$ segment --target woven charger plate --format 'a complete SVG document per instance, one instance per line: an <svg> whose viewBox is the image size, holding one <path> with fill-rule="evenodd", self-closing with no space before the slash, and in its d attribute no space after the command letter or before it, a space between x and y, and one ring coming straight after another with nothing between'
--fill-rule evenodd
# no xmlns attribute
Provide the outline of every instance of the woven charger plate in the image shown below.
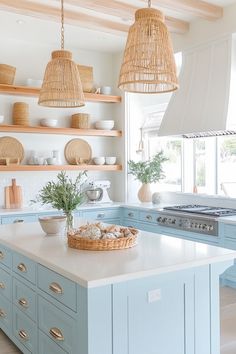
<svg viewBox="0 0 236 354"><path fill-rule="evenodd" d="M11 137L6 136L0 138L0 158L12 158L19 159L20 163L23 160L24 156L24 149L21 143L16 139Z"/></svg>
<svg viewBox="0 0 236 354"><path fill-rule="evenodd" d="M69 141L65 147L64 153L66 159L69 164L75 165L76 163L79 159L90 160L92 155L92 151L90 146L85 140L81 139L71 139L73 140Z"/></svg>

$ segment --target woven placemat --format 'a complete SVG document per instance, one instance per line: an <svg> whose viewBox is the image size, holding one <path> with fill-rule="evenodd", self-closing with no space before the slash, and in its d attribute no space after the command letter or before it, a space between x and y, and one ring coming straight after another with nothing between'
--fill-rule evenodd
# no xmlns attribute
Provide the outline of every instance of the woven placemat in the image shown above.
<svg viewBox="0 0 236 354"><path fill-rule="evenodd" d="M20 163L23 160L24 156L24 149L21 143L16 139L12 137L5 136L0 138L0 158L12 158L19 159Z"/></svg>
<svg viewBox="0 0 236 354"><path fill-rule="evenodd" d="M65 157L68 163L74 165L80 159L90 160L92 155L92 151L91 147L85 140L81 139L72 139L66 144L64 152Z"/></svg>

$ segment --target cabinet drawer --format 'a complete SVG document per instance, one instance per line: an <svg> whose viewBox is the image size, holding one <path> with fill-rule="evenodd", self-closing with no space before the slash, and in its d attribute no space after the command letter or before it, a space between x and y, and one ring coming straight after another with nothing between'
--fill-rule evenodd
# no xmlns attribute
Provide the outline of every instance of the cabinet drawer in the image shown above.
<svg viewBox="0 0 236 354"><path fill-rule="evenodd" d="M38 265L38 284L39 288L51 296L58 301L74 311L76 311L77 307L76 305L77 303L76 298L77 300L77 290L76 283L62 276L57 273L46 268L44 266Z"/></svg>
<svg viewBox="0 0 236 354"><path fill-rule="evenodd" d="M5 271L1 268L0 269L0 294L5 296L8 300L11 300L12 298L12 284L11 275Z"/></svg>
<svg viewBox="0 0 236 354"><path fill-rule="evenodd" d="M13 303L23 312L28 315L31 319L35 321L36 319L36 295L34 291L30 288L24 284L18 281L17 279L13 278Z"/></svg>
<svg viewBox="0 0 236 354"><path fill-rule="evenodd" d="M36 264L32 261L26 257L17 253L14 253L13 256L13 268L14 272L23 277L34 284L36 283Z"/></svg>
<svg viewBox="0 0 236 354"><path fill-rule="evenodd" d="M76 328L76 323L74 319L40 296L39 297L38 302L39 324L39 328L46 334L56 343L69 353L74 353L75 343L77 341Z"/></svg>
<svg viewBox="0 0 236 354"><path fill-rule="evenodd" d="M7 216L3 216L2 219L2 224L7 224L20 223L29 222L33 222L37 221L37 215L35 214L31 214L33 215L21 215Z"/></svg>
<svg viewBox="0 0 236 354"><path fill-rule="evenodd" d="M84 211L82 213L82 217L84 218L97 220L101 220L106 219L119 217L119 210L117 209L98 209L100 210Z"/></svg>
<svg viewBox="0 0 236 354"><path fill-rule="evenodd" d="M223 231L225 239L226 238L235 239L236 241L236 225L232 225L228 224L227 226L226 223L223 227Z"/></svg>
<svg viewBox="0 0 236 354"><path fill-rule="evenodd" d="M0 328L1 326L1 325L9 331L11 332L12 324L12 305L5 297L0 295Z"/></svg>
<svg viewBox="0 0 236 354"><path fill-rule="evenodd" d="M124 208L123 215L126 218L133 219L137 219L138 221L139 217L139 210L125 209Z"/></svg>
<svg viewBox="0 0 236 354"><path fill-rule="evenodd" d="M1 245L0 246L0 264L2 264L8 267L8 268L12 268L12 255L11 251L7 248Z"/></svg>
<svg viewBox="0 0 236 354"><path fill-rule="evenodd" d="M52 340L47 336L39 330L39 354L67 354L67 352L66 352L61 348Z"/></svg>
<svg viewBox="0 0 236 354"><path fill-rule="evenodd" d="M157 213L150 212L146 211L141 211L140 214L140 220L143 221L151 223L156 223Z"/></svg>
<svg viewBox="0 0 236 354"><path fill-rule="evenodd" d="M13 333L14 335L28 350L33 353L37 353L37 325L24 314L15 306L13 306Z"/></svg>

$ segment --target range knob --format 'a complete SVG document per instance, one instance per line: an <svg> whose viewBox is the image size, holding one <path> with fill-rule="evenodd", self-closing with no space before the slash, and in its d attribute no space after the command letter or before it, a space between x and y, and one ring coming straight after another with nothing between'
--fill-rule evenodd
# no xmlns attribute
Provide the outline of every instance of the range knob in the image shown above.
<svg viewBox="0 0 236 354"><path fill-rule="evenodd" d="M161 216L157 218L156 221L161 223L162 221L162 217Z"/></svg>
<svg viewBox="0 0 236 354"><path fill-rule="evenodd" d="M167 218L165 216L162 220L162 223L167 223Z"/></svg>
<svg viewBox="0 0 236 354"><path fill-rule="evenodd" d="M176 219L172 219L171 223L174 224L176 224Z"/></svg>

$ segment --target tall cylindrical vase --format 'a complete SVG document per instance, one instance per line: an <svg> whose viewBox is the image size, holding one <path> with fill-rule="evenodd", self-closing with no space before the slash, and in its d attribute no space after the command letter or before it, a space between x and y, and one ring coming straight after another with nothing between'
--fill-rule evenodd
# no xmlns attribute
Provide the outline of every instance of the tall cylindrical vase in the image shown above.
<svg viewBox="0 0 236 354"><path fill-rule="evenodd" d="M150 183L143 183L138 192L138 197L141 202L151 202L152 198L152 195Z"/></svg>
<svg viewBox="0 0 236 354"><path fill-rule="evenodd" d="M73 230L74 226L74 219L73 212L71 211L67 211L69 212L65 212L65 213L67 220L66 224L67 232L70 232L68 231Z"/></svg>

